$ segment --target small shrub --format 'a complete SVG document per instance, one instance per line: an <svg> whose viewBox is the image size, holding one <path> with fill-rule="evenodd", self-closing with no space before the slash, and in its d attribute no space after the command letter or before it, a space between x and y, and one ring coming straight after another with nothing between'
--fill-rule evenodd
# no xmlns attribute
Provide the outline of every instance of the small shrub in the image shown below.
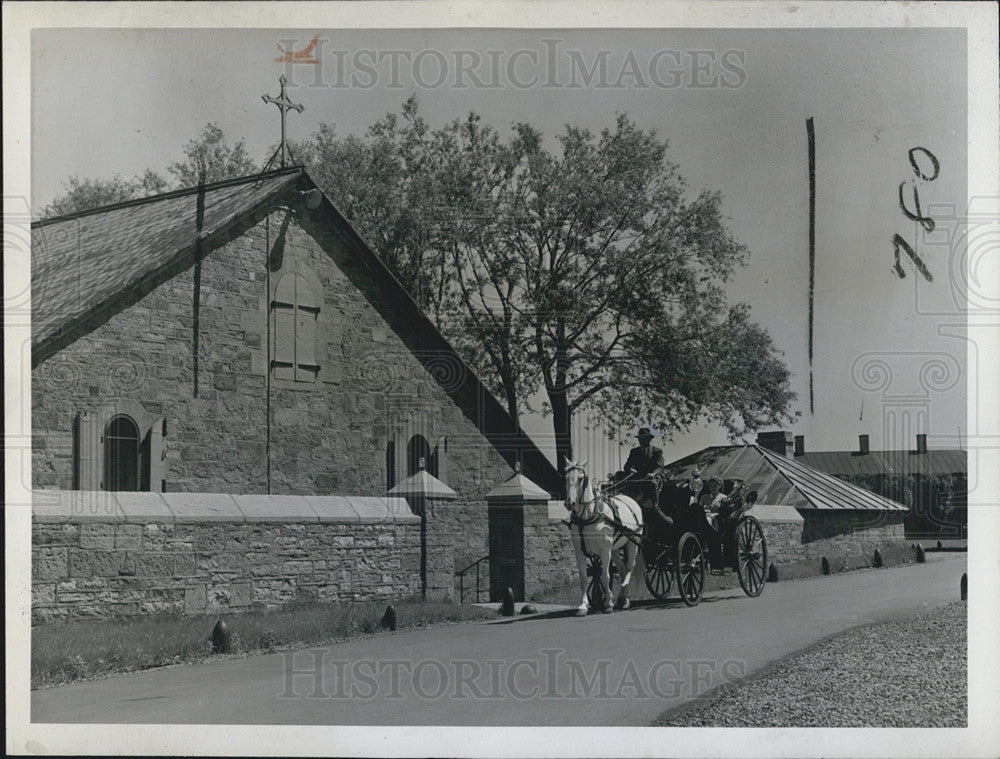
<svg viewBox="0 0 1000 759"><path fill-rule="evenodd" d="M880 568L884 566L883 559L882 555L878 549L875 549L873 559L872 566L876 568Z"/></svg>
<svg viewBox="0 0 1000 759"><path fill-rule="evenodd" d="M917 563L925 563L926 559L925 555L925 551L922 545L918 543L916 547L915 559Z"/></svg>
<svg viewBox="0 0 1000 759"><path fill-rule="evenodd" d="M767 582L772 583L778 582L779 578L779 574L776 566L772 563L770 563L768 568L767 577Z"/></svg>
<svg viewBox="0 0 1000 759"><path fill-rule="evenodd" d="M831 572L830 562L826 556L823 556L821 560L821 571L823 575L829 575Z"/></svg>

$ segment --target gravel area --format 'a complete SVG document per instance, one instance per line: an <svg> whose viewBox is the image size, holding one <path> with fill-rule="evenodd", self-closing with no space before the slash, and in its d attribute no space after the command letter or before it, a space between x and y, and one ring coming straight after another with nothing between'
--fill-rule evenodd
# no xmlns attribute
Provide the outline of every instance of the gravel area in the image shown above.
<svg viewBox="0 0 1000 759"><path fill-rule="evenodd" d="M663 714L655 724L660 726L791 727L966 727L968 716L967 663L967 608L965 602L956 602L914 618L870 625L850 630L767 668L763 673L715 692L708 699Z"/></svg>

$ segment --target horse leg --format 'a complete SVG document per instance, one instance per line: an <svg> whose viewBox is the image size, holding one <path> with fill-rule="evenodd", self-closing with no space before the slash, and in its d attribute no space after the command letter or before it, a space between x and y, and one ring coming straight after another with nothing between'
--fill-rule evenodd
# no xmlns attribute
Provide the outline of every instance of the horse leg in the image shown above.
<svg viewBox="0 0 1000 759"><path fill-rule="evenodd" d="M624 567L621 560L621 550L613 546L611 552L611 559L614 563L618 585L616 590L613 579L611 582L612 586L610 599L613 606L617 605L618 598L624 586L623 582L624 574Z"/></svg>
<svg viewBox="0 0 1000 759"><path fill-rule="evenodd" d="M627 541L624 548L625 552L625 558L624 567L620 567L619 571L622 577L622 582L621 586L622 592L622 609L626 610L630 608L629 590L633 572L638 554L638 549L631 541Z"/></svg>
<svg viewBox="0 0 1000 759"><path fill-rule="evenodd" d="M611 593L610 569L613 552L611 546L612 544L610 540L601 548L601 557L602 561L600 581L605 592L604 612L609 613L613 611L614 603L614 598Z"/></svg>
<svg viewBox="0 0 1000 759"><path fill-rule="evenodd" d="M579 535L576 535L573 541L578 567L579 580L582 596L582 601L576 611L576 616L586 616L589 611L589 602L587 594L589 583L589 578L587 572L587 558L583 551Z"/></svg>

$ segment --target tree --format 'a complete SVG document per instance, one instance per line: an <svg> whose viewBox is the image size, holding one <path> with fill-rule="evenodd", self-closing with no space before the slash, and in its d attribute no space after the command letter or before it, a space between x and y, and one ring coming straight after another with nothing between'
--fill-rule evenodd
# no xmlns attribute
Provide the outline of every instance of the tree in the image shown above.
<svg viewBox="0 0 1000 759"><path fill-rule="evenodd" d="M543 148L543 135L528 124L517 124L506 141L473 114L431 132L412 98L404 105L402 122L390 114L361 138L338 139L331 127L323 127L306 150L315 176L445 333L506 404L514 419L538 385L544 389L559 457L570 455L573 416L589 409L607 419L609 431L625 420L651 420L670 435L701 421L717 421L735 439L751 429L788 420L792 395L787 371L767 332L751 321L746 305L728 305L723 287L734 270L746 263L748 252L727 230L718 193L703 192L689 199L684 179L667 159L668 143L623 116L597 136L585 129L566 126L554 154Z"/></svg>
<svg viewBox="0 0 1000 759"><path fill-rule="evenodd" d="M167 187L167 180L149 168L145 173L130 180L123 179L119 174L109 179L82 179L77 175L70 176L64 182L65 194L58 197L42 211L42 218L59 216L143 197L165 191Z"/></svg>
<svg viewBox="0 0 1000 759"><path fill-rule="evenodd" d="M168 168L169 173L173 175L178 187L190 187L198 184L202 170L204 170L204 180L208 183L250 175L258 171L256 164L246 151L244 140L239 140L233 147L229 146L221 129L214 123L207 123L198 138L190 140L183 149L184 160L173 163Z"/></svg>
<svg viewBox="0 0 1000 759"><path fill-rule="evenodd" d="M293 144L293 153L306 167L310 175L378 253L396 278L405 283L412 297L439 327L447 278L445 256L434 236L434 222L440 206L436 193L433 147L427 124L419 115L417 101L412 97L403 105L401 115L389 114L371 126L363 138L352 136L338 138L334 126L323 123L310 140Z"/></svg>
<svg viewBox="0 0 1000 759"><path fill-rule="evenodd" d="M167 170L174 178L173 188L191 187L198 184L202 167L205 172L205 182L212 182L249 175L259 171L247 153L243 139L230 148L221 129L215 123L208 123L203 129L199 137L188 142L183 149L184 159L170 165ZM82 179L76 174L63 182L67 193L58 197L42 211L42 218L59 216L165 192L172 187L170 183L156 171L148 168L143 175L126 180L117 175L109 179Z"/></svg>
<svg viewBox="0 0 1000 759"><path fill-rule="evenodd" d="M668 433L689 428L695 421L710 420L722 424L732 436L785 417L793 396L788 387L788 374L765 331L749 320L747 307L727 307L722 285L735 268L746 261L747 251L724 227L720 194L704 192L688 202L678 168L666 160L667 142L640 128L623 115L597 138L587 130L568 126L559 139L560 153L553 156L542 148L542 135L528 124L517 124L509 146L498 201L502 217L490 234L499 238L471 253L485 266L504 273L505 285L495 289L497 318L512 310L527 327L531 360L541 377L552 418L557 454L572 456L572 420L581 410L593 409L616 428L623 418L654 420Z"/></svg>

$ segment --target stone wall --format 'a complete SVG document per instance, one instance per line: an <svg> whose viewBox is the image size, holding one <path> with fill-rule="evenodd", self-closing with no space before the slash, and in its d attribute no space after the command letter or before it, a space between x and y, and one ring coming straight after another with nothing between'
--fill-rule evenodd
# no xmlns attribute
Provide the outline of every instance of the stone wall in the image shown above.
<svg viewBox="0 0 1000 759"><path fill-rule="evenodd" d="M420 591L420 521L402 499L361 497L295 497L207 494L99 493L82 491L35 491L32 530L32 621L163 613L199 614L276 608L294 600L346 601L406 597ZM434 545L434 557L443 562L448 548Z"/></svg>

